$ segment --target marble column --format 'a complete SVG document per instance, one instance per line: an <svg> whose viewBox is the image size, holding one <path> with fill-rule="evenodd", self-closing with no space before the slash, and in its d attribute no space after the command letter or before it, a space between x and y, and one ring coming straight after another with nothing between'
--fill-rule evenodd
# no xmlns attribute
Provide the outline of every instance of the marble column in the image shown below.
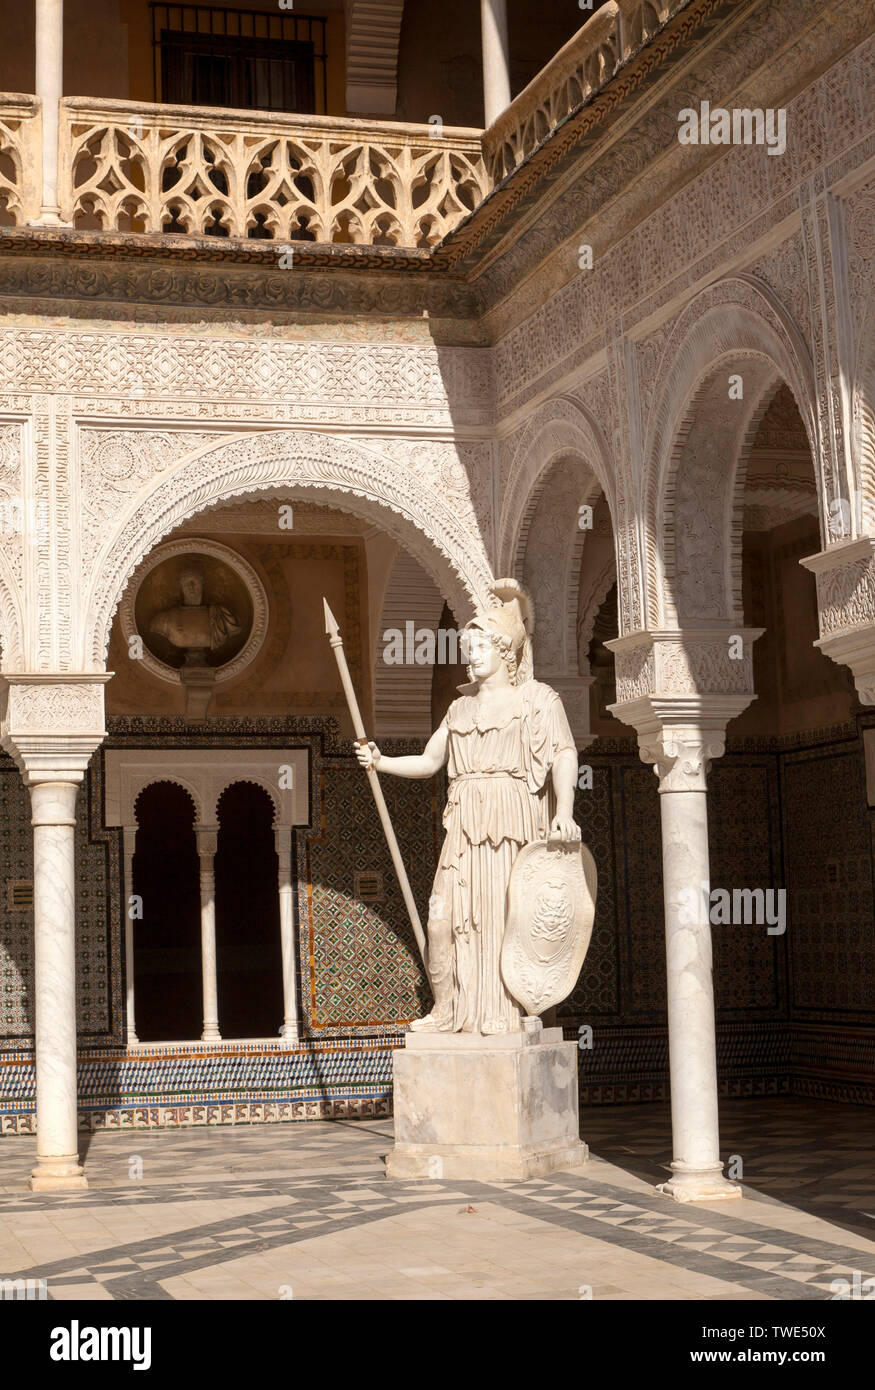
<svg viewBox="0 0 875 1390"><path fill-rule="evenodd" d="M88 1185L78 1158L75 957L75 870L74 853L75 807L79 781L44 781L31 784L34 867L35 988L37 1159L29 1184L34 1191L83 1188Z"/></svg>
<svg viewBox="0 0 875 1390"><path fill-rule="evenodd" d="M752 648L762 631L726 620L687 625L681 630L641 629L606 643L615 656L617 699L609 711L637 730L641 759L652 764L659 780L662 851L673 1150L672 1177L658 1189L680 1202L742 1197L741 1186L724 1178L720 1157L711 928L709 913L710 877L706 780L711 760L724 754L726 728L754 699Z"/></svg>
<svg viewBox="0 0 875 1390"><path fill-rule="evenodd" d="M481 17L485 126L489 127L510 103L509 57L506 0L481 0Z"/></svg>
<svg viewBox="0 0 875 1390"><path fill-rule="evenodd" d="M77 791L94 750L105 736L103 687L110 676L103 674L6 673L0 679L0 744L16 762L31 798L34 857L35 1027L37 1164L29 1181L33 1191L76 1190L88 1185L78 1158L77 1109L75 949L75 808Z"/></svg>
<svg viewBox="0 0 875 1390"><path fill-rule="evenodd" d="M135 1027L134 926L133 905L131 900L134 892L133 863L137 830L137 825L129 826L123 828L125 940L126 982L126 1027L128 1044L136 1044L138 1040Z"/></svg>
<svg viewBox="0 0 875 1390"><path fill-rule="evenodd" d="M201 935L203 1006L203 1024L202 1041L213 1042L221 1040L218 1018L217 966L215 920L215 885L214 860L217 848L218 827L196 827L197 847L200 865Z"/></svg>
<svg viewBox="0 0 875 1390"><path fill-rule="evenodd" d="M293 905L293 891L291 877L291 832L289 826L275 830L275 840L278 863L278 886L281 940L284 1010L284 1019L279 1035L290 1044L298 1044L299 1038L296 986L297 965L294 934Z"/></svg>
<svg viewBox="0 0 875 1390"><path fill-rule="evenodd" d="M713 990L711 927L707 908L710 883L706 778L711 758L723 754L722 736L693 727L664 729L652 743L641 740L641 757L652 762L659 779L661 821L673 1150L672 1177L658 1189L682 1202L742 1197L741 1187L725 1179L720 1158L715 1019Z"/></svg>
<svg viewBox="0 0 875 1390"><path fill-rule="evenodd" d="M36 94L42 103L42 192L40 222L54 224L60 223L58 186L59 136L59 105L63 91L63 0L35 0L36 34Z"/></svg>

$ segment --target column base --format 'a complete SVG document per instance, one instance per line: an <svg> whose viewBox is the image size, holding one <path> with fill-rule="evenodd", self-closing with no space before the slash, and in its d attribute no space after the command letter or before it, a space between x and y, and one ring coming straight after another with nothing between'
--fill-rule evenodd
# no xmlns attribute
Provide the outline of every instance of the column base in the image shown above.
<svg viewBox="0 0 875 1390"><path fill-rule="evenodd" d="M386 1157L387 1178L408 1179L507 1181L541 1177L560 1169L578 1168L587 1161L588 1149L578 1136L577 1045L563 1042L561 1028L494 1036L441 1033L407 1034L404 1048L396 1050L393 1057L395 1145Z"/></svg>
<svg viewBox="0 0 875 1390"><path fill-rule="evenodd" d="M77 1154L40 1158L29 1180L29 1187L33 1192L48 1191L70 1191L87 1189L88 1183Z"/></svg>
<svg viewBox="0 0 875 1390"><path fill-rule="evenodd" d="M209 1029L205 1028L202 1034L201 1041L208 1042L219 1042L223 1040L218 1029Z"/></svg>
<svg viewBox="0 0 875 1390"><path fill-rule="evenodd" d="M656 1191L680 1203L741 1199L744 1191L740 1184L731 1181L724 1176L722 1164L701 1168L693 1168L675 1161L671 1165L674 1175L665 1182L656 1186Z"/></svg>
<svg viewBox="0 0 875 1390"><path fill-rule="evenodd" d="M290 1046L297 1046L300 1040L297 1024L284 1024L280 1030L279 1036L281 1040Z"/></svg>

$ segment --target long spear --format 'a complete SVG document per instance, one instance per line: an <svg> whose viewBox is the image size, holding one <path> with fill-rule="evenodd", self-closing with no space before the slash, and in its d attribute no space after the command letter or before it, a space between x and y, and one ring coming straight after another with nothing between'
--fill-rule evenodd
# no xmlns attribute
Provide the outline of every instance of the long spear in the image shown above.
<svg viewBox="0 0 875 1390"><path fill-rule="evenodd" d="M372 767L366 771L403 897L424 964L427 966L427 949L425 937L416 905L386 804L376 769ZM327 637L334 652L358 745L367 747L368 742L355 693L350 676L338 624L328 605L327 600L323 598Z"/></svg>

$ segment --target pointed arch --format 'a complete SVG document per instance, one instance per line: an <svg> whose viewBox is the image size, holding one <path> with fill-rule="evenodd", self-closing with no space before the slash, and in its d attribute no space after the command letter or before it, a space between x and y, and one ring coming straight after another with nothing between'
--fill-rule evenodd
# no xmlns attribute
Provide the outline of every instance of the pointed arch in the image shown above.
<svg viewBox="0 0 875 1390"><path fill-rule="evenodd" d="M645 427L644 540L647 563L647 622L649 627L669 626L684 618L738 618L741 613L742 498L748 454L759 422L782 381L792 392L805 427L816 469L819 461L814 375L808 351L794 324L770 290L752 276L744 275L717 282L697 295L680 314L664 346L657 374L665 383ZM730 399L727 379L736 373L743 378L743 398ZM824 479L818 476L821 517L826 512Z"/></svg>

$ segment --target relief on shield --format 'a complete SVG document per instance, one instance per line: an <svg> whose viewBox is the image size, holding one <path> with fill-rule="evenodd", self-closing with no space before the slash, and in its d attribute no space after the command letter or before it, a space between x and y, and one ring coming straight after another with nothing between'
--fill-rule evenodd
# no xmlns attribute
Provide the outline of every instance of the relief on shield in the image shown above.
<svg viewBox="0 0 875 1390"><path fill-rule="evenodd" d="M581 844L541 840L522 848L514 864L508 886L506 924L501 956L501 974L507 989L532 1017L568 998L577 980L590 942L594 918L597 878L595 862L589 850Z"/></svg>

